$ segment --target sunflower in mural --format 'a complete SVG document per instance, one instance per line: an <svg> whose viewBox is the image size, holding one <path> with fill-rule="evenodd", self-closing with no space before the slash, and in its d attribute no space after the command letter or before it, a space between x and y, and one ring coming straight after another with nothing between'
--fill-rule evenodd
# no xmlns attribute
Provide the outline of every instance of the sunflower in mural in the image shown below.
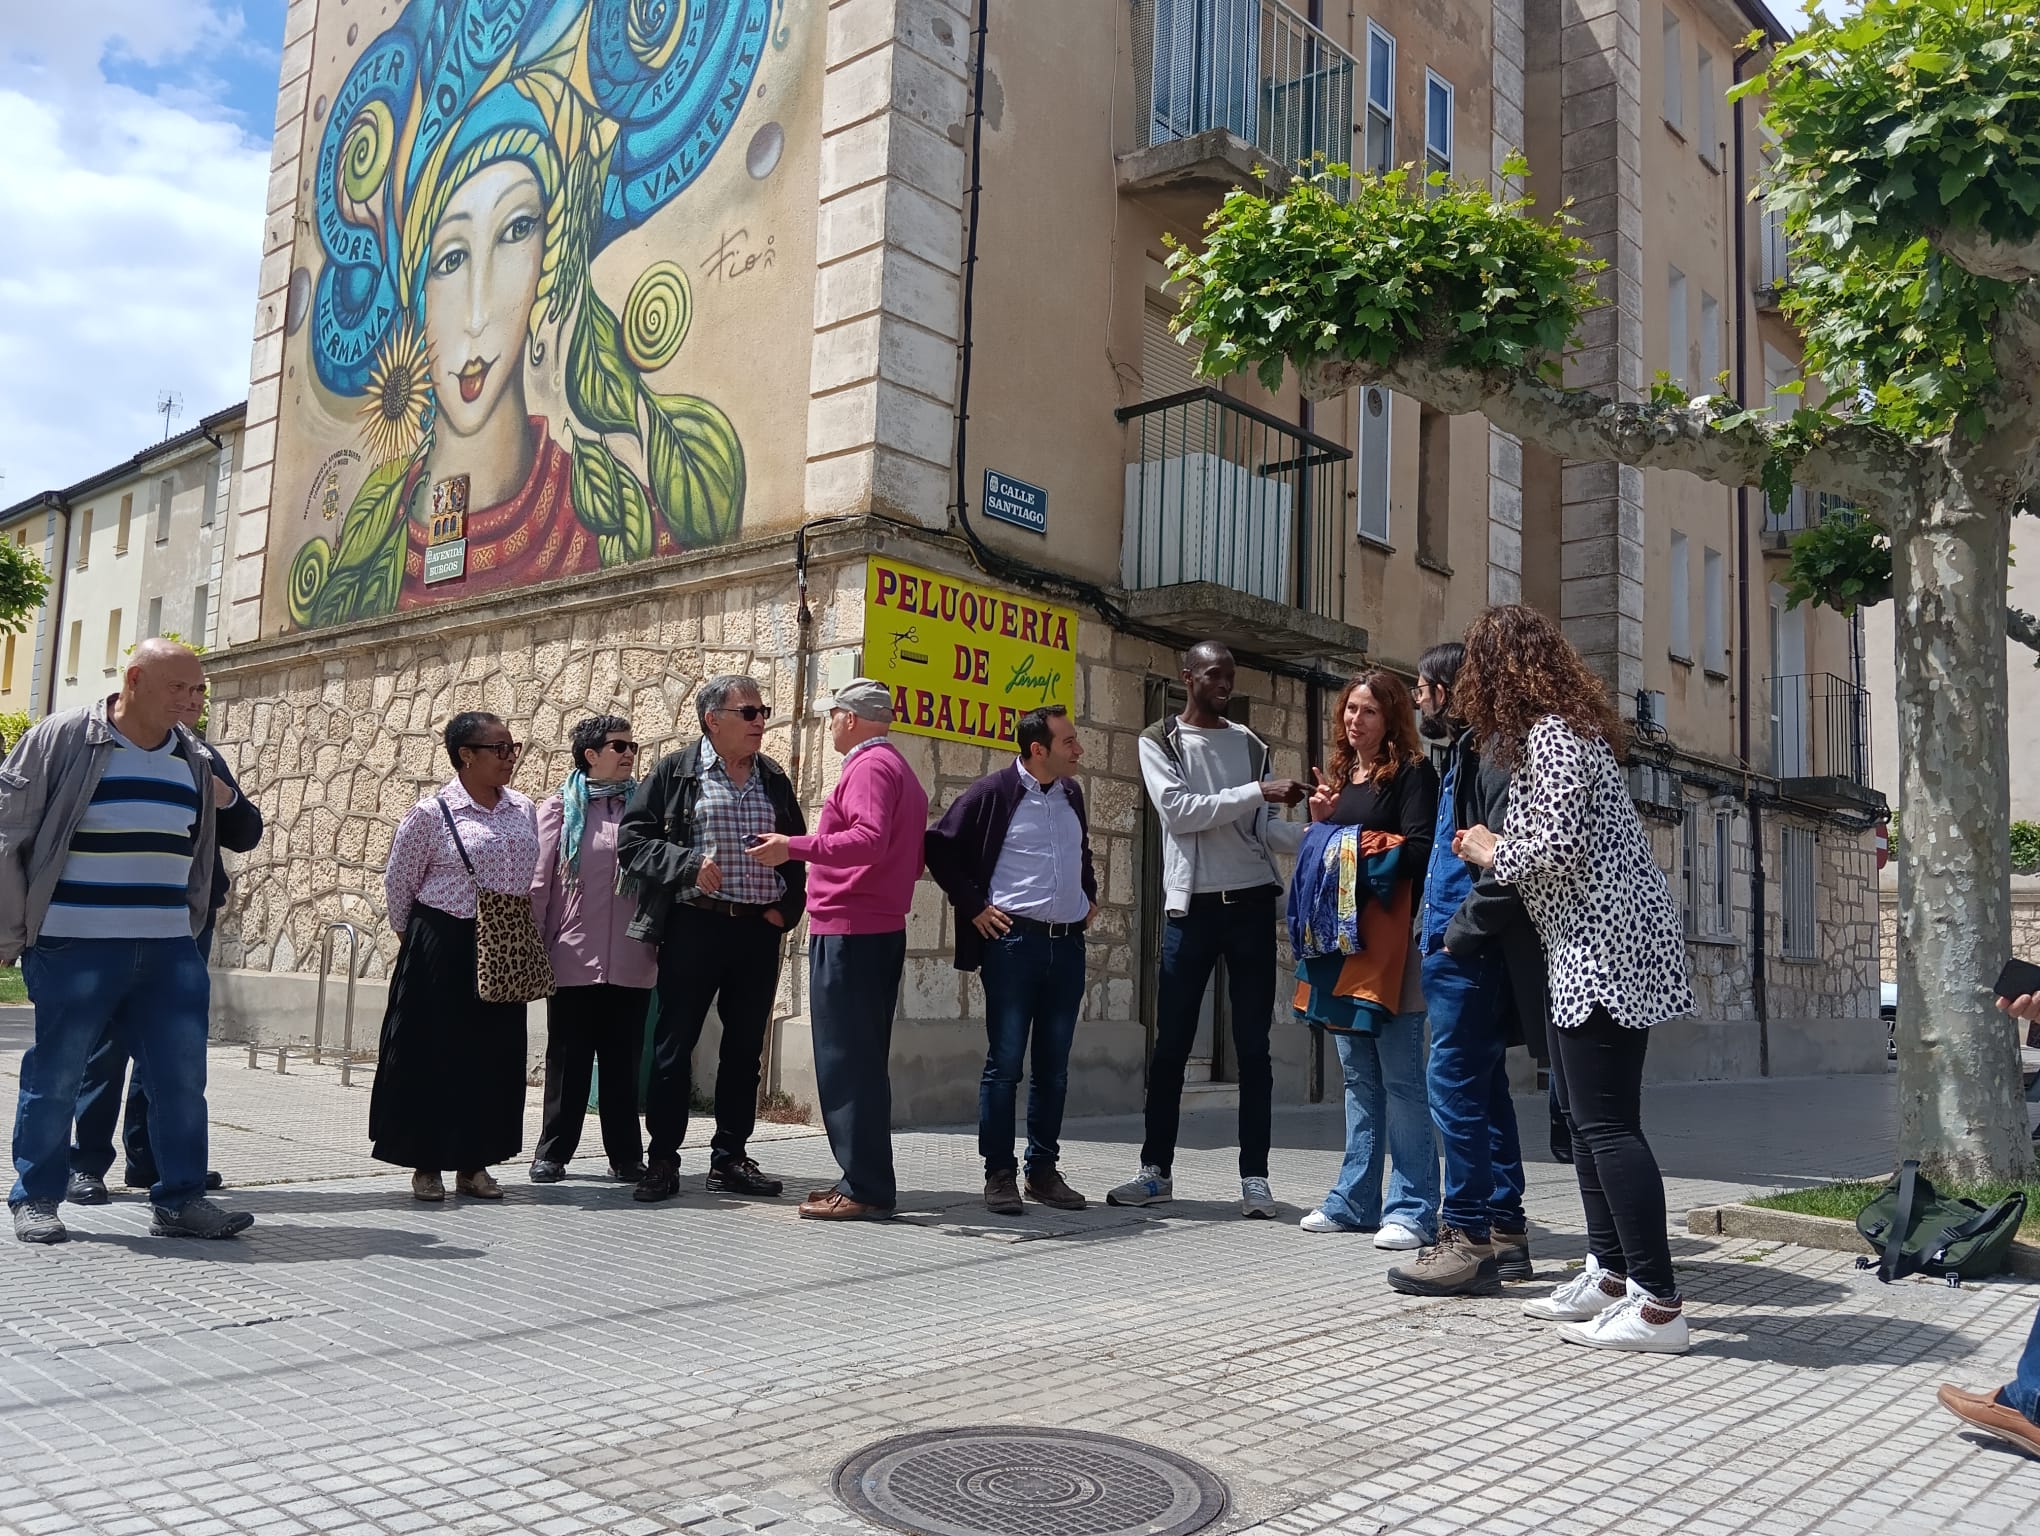
<svg viewBox="0 0 2040 1536"><path fill-rule="evenodd" d="M321 383L355 405L359 444L370 468L333 539L312 538L292 560L290 616L301 627L367 617L425 601L433 506L464 508L464 571L446 596L520 585L731 538L741 521L745 484L744 450L727 416L709 401L652 385L681 349L693 303L682 269L662 260L641 271L619 309L604 302L589 278L593 256L668 204L696 179L728 134L761 64L774 0L411 0L394 25L363 49L334 100L319 151L314 203L325 262L315 291L310 348ZM527 371L560 362L567 410L561 433L527 406Z"/></svg>

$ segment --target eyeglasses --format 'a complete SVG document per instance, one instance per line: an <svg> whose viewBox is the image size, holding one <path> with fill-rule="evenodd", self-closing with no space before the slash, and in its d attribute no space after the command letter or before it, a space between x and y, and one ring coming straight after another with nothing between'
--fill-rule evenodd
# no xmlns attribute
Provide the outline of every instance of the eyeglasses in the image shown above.
<svg viewBox="0 0 2040 1536"><path fill-rule="evenodd" d="M479 753L484 752L493 753L500 760L508 761L522 753L523 743L513 741L486 743L467 743L469 749Z"/></svg>
<svg viewBox="0 0 2040 1536"><path fill-rule="evenodd" d="M635 755L639 750L639 744L634 741L628 741L612 740L603 742L603 750L613 751L621 755Z"/></svg>
<svg viewBox="0 0 2040 1536"><path fill-rule="evenodd" d="M738 715L743 720L748 723L770 719L772 714L771 707L762 705L718 707L714 712Z"/></svg>

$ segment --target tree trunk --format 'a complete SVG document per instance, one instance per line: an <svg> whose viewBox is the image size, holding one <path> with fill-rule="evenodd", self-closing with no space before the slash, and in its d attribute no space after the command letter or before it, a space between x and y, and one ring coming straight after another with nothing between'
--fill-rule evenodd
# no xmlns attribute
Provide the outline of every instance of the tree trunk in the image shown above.
<svg viewBox="0 0 2040 1536"><path fill-rule="evenodd" d="M1972 1178L2030 1176L2034 1155L2026 1124L2015 1028L1993 1007L1991 985L2010 949L2008 769L2004 584L2012 507L1997 475L1956 464L1937 477L1930 503L1893 520L1900 828L1898 920L1898 1080L1901 1151L1945 1175Z"/></svg>

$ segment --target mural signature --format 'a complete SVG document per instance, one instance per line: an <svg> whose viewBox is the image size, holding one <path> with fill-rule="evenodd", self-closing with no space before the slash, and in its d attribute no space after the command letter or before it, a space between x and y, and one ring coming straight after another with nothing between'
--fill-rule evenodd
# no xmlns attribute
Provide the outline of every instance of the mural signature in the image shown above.
<svg viewBox="0 0 2040 1536"><path fill-rule="evenodd" d="M1004 688L1007 694L1032 690L1038 692L1040 702L1047 703L1064 678L1060 670L1039 672L1035 670L1036 656L1031 652L1026 658L1015 666L1011 677Z"/></svg>
<svg viewBox="0 0 2040 1536"><path fill-rule="evenodd" d="M741 243L750 239L747 227L732 232L726 232L713 252L700 265L700 270L709 273L711 282L740 279L757 268L770 269L776 260L775 236L768 234L762 249L746 251Z"/></svg>

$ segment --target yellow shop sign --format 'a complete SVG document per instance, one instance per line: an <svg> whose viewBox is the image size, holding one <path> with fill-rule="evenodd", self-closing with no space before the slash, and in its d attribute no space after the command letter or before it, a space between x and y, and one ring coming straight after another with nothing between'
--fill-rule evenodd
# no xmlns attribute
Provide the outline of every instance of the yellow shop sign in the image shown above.
<svg viewBox="0 0 2040 1536"><path fill-rule="evenodd" d="M865 656L866 675L893 688L896 730L962 742L1013 747L1018 716L1044 704L1060 704L1073 710L1077 615L1073 610L968 580L873 556L868 560Z"/></svg>

